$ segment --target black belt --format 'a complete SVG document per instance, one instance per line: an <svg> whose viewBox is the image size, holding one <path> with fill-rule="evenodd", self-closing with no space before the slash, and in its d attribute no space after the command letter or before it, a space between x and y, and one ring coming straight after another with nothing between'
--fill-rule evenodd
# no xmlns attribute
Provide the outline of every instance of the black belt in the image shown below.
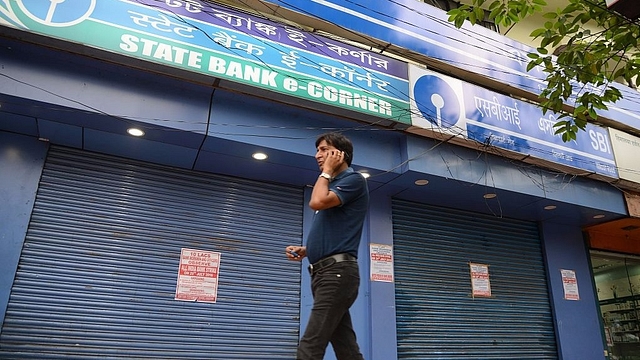
<svg viewBox="0 0 640 360"><path fill-rule="evenodd" d="M324 258L313 264L309 265L309 272L311 276L322 269L327 267L336 263L348 261L353 262L357 262L357 258L347 253L338 253L340 254L335 254Z"/></svg>

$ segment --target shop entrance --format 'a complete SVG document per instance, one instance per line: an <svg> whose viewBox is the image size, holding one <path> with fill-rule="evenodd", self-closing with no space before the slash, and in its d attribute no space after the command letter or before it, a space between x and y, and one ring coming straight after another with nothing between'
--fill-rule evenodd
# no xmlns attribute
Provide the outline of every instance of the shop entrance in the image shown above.
<svg viewBox="0 0 640 360"><path fill-rule="evenodd" d="M592 251L591 256L592 266L601 314L604 334L610 360L640 360L640 257L628 256Z"/></svg>

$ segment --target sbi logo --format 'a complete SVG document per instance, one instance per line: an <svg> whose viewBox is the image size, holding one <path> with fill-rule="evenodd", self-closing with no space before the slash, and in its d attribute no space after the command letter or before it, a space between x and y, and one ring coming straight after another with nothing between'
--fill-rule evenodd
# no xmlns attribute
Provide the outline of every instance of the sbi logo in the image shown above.
<svg viewBox="0 0 640 360"><path fill-rule="evenodd" d="M456 93L446 81L439 77L432 75L423 75L415 82L413 92L416 105L421 114L426 120L440 128L445 129L449 129L456 126L461 116L460 104Z"/></svg>
<svg viewBox="0 0 640 360"><path fill-rule="evenodd" d="M591 145L594 150L609 154L611 153L611 151L608 140L607 136L601 132L592 129L588 131L588 133L591 140Z"/></svg>
<svg viewBox="0 0 640 360"><path fill-rule="evenodd" d="M41 24L54 27L63 27L75 25L87 19L96 7L96 0L51 0L47 1L43 0L15 0L21 11L32 20Z"/></svg>

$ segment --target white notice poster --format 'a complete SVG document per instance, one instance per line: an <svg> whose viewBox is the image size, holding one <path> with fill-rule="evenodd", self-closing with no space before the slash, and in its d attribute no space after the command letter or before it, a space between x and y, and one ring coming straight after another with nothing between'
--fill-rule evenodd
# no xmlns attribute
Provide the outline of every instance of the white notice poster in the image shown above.
<svg viewBox="0 0 640 360"><path fill-rule="evenodd" d="M609 128L611 144L620 179L636 182L640 182L640 162L637 161L637 155L640 150L640 138L638 137L613 128Z"/></svg>
<svg viewBox="0 0 640 360"><path fill-rule="evenodd" d="M181 252L175 297L175 300L204 302L215 303L217 297L218 279L221 253L216 252L188 249L183 248Z"/></svg>
<svg viewBox="0 0 640 360"><path fill-rule="evenodd" d="M371 281L388 282L394 282L393 261L393 250L391 245L375 244L370 244L370 277Z"/></svg>
<svg viewBox="0 0 640 360"><path fill-rule="evenodd" d="M472 297L491 297L491 289L489 276L488 265L482 264L473 263L469 263L470 269L471 280L472 288Z"/></svg>
<svg viewBox="0 0 640 360"><path fill-rule="evenodd" d="M579 300L579 294L577 282L576 274L574 270L566 270L560 269L561 273L563 286L564 290L564 300Z"/></svg>

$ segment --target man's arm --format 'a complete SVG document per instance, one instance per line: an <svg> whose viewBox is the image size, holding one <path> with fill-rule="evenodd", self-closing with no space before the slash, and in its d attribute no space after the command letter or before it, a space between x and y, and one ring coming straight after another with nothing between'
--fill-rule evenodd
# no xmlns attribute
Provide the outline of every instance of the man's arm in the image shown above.
<svg viewBox="0 0 640 360"><path fill-rule="evenodd" d="M329 184L331 180L321 176L319 176L314 186L309 204L310 208L317 211L339 206L341 202L339 198L336 194L329 190ZM344 152L335 150L332 150L326 157L322 165L321 171L332 177L345 170L348 166L344 159Z"/></svg>
<svg viewBox="0 0 640 360"><path fill-rule="evenodd" d="M309 203L310 208L314 210L322 210L330 208L341 205L341 202L338 196L333 192L329 190L329 180L323 177L319 176L314 186Z"/></svg>

